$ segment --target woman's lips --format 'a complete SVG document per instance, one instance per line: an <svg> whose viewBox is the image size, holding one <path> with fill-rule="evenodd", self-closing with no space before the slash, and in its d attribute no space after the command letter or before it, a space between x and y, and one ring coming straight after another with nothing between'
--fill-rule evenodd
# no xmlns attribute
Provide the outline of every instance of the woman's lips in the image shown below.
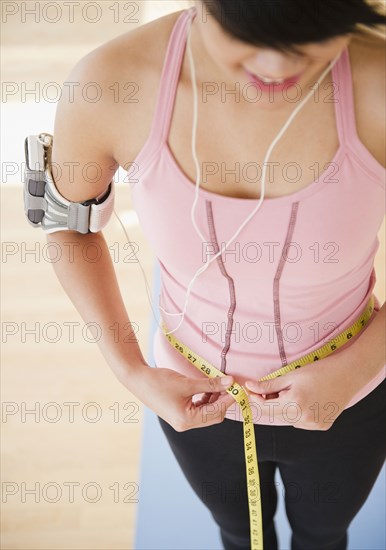
<svg viewBox="0 0 386 550"><path fill-rule="evenodd" d="M255 75L244 68L250 82L254 84L259 86L262 90L262 91L269 92L270 90L281 91L288 87L288 86L296 84L300 79L303 73L300 73L289 78L280 83L272 82L267 83L262 80L256 75Z"/></svg>

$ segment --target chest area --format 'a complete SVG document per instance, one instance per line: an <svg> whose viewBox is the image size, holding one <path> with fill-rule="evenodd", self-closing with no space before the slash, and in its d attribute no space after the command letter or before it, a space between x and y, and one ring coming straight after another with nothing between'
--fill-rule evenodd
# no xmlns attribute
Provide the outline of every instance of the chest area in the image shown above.
<svg viewBox="0 0 386 550"><path fill-rule="evenodd" d="M312 193L292 199L286 197L262 202L259 208L245 225L244 222L255 209L258 202L230 199L200 192L194 216L200 235L196 231L191 220L191 212L194 199L194 187L181 181L169 170L168 157L162 154L158 162L132 189L133 204L137 212L141 226L159 259L173 278L186 286L197 269L212 258L220 249L224 249L221 258L229 275L239 281L259 281L263 284L274 279L279 269L284 271L282 281L294 288L300 286L314 285L341 280L364 264L374 252L377 234L384 215L384 194L381 187L371 182L363 182L356 176L357 166L346 165L344 169L345 177L339 181L314 184ZM213 285L214 292L218 283L218 274L221 269L220 260L215 260L201 280ZM228 246L224 248L242 224L243 228ZM353 193L356 201L349 200Z"/></svg>
<svg viewBox="0 0 386 550"><path fill-rule="evenodd" d="M338 168L335 158L340 147L335 102L338 98L332 94L325 94L322 101L313 95L292 120L273 148L267 159L266 155L271 144L283 127L299 102L285 109L282 113L262 112L257 105L251 103L240 109L236 94L223 97L219 90L219 97L199 102L197 125L196 150L200 173L200 187L216 194L239 198L259 199L261 195L263 178L265 187L264 194L268 199L295 193L321 178L333 178ZM174 162L186 179L194 186L197 176L197 170L192 153L192 129L194 120L190 94L185 89L177 93L168 136L167 146Z"/></svg>

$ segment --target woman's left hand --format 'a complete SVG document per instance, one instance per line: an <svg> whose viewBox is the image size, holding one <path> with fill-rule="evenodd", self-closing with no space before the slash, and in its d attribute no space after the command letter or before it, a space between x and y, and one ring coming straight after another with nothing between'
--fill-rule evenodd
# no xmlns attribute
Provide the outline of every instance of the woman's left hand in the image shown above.
<svg viewBox="0 0 386 550"><path fill-rule="evenodd" d="M261 381L246 381L244 386L247 391L252 394L254 401L260 404L262 413L261 420L267 423L272 422L272 416L284 420L294 427L309 430L328 430L358 390L355 386L352 375L353 371L351 359L352 355L342 350L342 351L311 363L307 364L296 370L271 380Z"/></svg>

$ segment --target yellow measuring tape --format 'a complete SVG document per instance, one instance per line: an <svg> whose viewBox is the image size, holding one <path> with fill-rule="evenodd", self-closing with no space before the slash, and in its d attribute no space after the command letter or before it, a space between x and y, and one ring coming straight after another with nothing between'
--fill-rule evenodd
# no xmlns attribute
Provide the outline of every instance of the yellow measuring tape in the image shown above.
<svg viewBox="0 0 386 550"><path fill-rule="evenodd" d="M252 414L247 393L244 387L235 382L226 390L240 406L243 417L244 445L250 524L250 530L251 550L263 550L263 537L260 486L254 428L252 420ZM374 309L374 295L372 295L360 317L347 329L332 339L322 347L259 379L261 381L276 378L312 362L326 357L342 346L362 329L371 317ZM196 367L210 378L221 377L226 375L178 340L171 334L165 334L168 332L165 322L162 322L162 330L172 346Z"/></svg>

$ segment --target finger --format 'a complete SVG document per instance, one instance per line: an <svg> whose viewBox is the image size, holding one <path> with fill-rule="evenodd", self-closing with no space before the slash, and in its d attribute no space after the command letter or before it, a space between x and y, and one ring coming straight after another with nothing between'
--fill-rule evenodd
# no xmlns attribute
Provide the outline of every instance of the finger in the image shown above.
<svg viewBox="0 0 386 550"><path fill-rule="evenodd" d="M282 422L284 418L286 425L292 425L292 423L286 412L286 407L288 404L288 398L284 397L272 398L268 398L269 394L265 398L258 394L252 393L249 396L252 412L256 406L258 411L258 422L264 424L271 424L277 420Z"/></svg>
<svg viewBox="0 0 386 550"><path fill-rule="evenodd" d="M203 393L201 396L195 403L196 406L200 406L204 404L208 403L209 400L212 394L208 392Z"/></svg>
<svg viewBox="0 0 386 550"><path fill-rule="evenodd" d="M216 402L221 394L219 393L221 392L218 392L210 394L209 399L209 401L207 402L211 403Z"/></svg>
<svg viewBox="0 0 386 550"><path fill-rule="evenodd" d="M222 422L229 407L235 404L235 401L233 397L227 393L221 394L216 401L212 403L206 403L199 407L194 410L194 415L196 419L195 423L197 427L201 427L208 426Z"/></svg>
<svg viewBox="0 0 386 550"><path fill-rule="evenodd" d="M278 393L278 392L290 387L291 381L286 377L280 376L273 379L261 381L255 380L247 380L245 383L246 388L254 393L259 394L265 394L265 395Z"/></svg>
<svg viewBox="0 0 386 550"><path fill-rule="evenodd" d="M223 392L227 388L232 385L233 381L233 377L228 375L211 378L189 378L187 386L187 396L191 396L198 393L210 393Z"/></svg>
<svg viewBox="0 0 386 550"><path fill-rule="evenodd" d="M279 397L279 393L275 392L277 393L273 393L267 394L263 397L268 400L271 399L275 399Z"/></svg>

